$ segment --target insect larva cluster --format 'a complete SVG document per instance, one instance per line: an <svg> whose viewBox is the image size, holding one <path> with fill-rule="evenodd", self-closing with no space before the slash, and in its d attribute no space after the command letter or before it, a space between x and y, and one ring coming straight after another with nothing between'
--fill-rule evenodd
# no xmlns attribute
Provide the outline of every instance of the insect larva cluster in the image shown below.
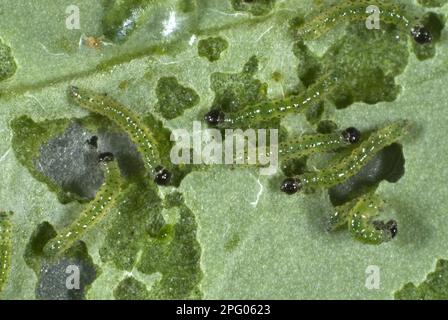
<svg viewBox="0 0 448 320"><path fill-rule="evenodd" d="M105 116L114 122L127 133L140 152L143 158L145 166L156 183L160 185L164 185L168 183L171 177L170 172L160 165L160 158L157 149L157 142L149 130L143 123L138 116L116 101L110 98L106 95L97 94L90 90L82 89L72 86L70 89L70 96L77 104L90 111ZM112 207L120 191L121 183L121 176L117 161L114 158L113 154L105 152L99 155L99 163L104 173L104 181L94 198L80 214L78 218L70 225L57 233L57 236L49 241L45 246L43 250L44 256L49 257L57 257L66 251L103 217ZM85 142L93 148L97 148L98 144L98 136L93 136Z"/></svg>
<svg viewBox="0 0 448 320"><path fill-rule="evenodd" d="M409 125L407 121L397 121L380 129L370 135L368 139L364 141L347 156L333 165L316 172L310 172L296 177L288 178L282 183L281 190L288 194L293 194L304 188L328 188L342 183L359 172L377 153L385 147L397 141L407 132Z"/></svg>
<svg viewBox="0 0 448 320"><path fill-rule="evenodd" d="M157 142L150 130L144 125L140 117L124 106L106 95L102 94L98 94L92 91L72 86L69 92L74 101L80 106L92 112L105 116L116 124L129 135L131 141L135 144L143 159L145 166L153 180L159 185L167 185L171 178L170 172L162 166L159 154L157 150Z"/></svg>
<svg viewBox="0 0 448 320"><path fill-rule="evenodd" d="M286 178L279 189L286 194L294 194L306 189L329 188L342 183L355 175L384 148L397 141L408 132L409 125L407 121L401 120L389 124L365 137L354 126L338 132L324 134L318 133L289 138L278 144L279 159L285 161L297 159L320 153L336 151L340 149L347 149L347 155L325 168ZM331 69L322 75L302 93L282 99L270 100L247 106L238 111L226 112L215 109L208 112L204 118L208 125L219 128L245 128L279 119L291 114L303 114L335 92L339 84L337 75ZM410 10L391 1L344 0L308 20L297 31L297 36L302 40L310 40L317 39L340 23L363 21L370 15L365 9L371 5L376 5L380 10L381 21L393 25L410 36L419 44L426 44L432 42L432 36L429 30L421 24L419 17L409 14ZM168 185L172 174L163 166L155 136L137 114L117 101L106 95L72 86L69 91L69 95L76 104L92 112L106 117L127 133L141 155L146 169L152 180L159 185ZM49 241L44 248L44 255L48 257L57 257L68 249L99 221L112 207L120 191L121 183L120 171L117 162L111 153L102 153L98 161L104 172L104 181L93 200L84 209L73 223L58 232L57 236ZM397 235L397 224L394 219L387 222L374 220L382 205L381 198L370 192L337 208L330 217L329 231L346 225L354 238L364 243L379 244L390 240ZM0 290L5 282L10 266L11 244L10 238L11 226L9 216L5 213L0 213ZM90 146L97 148L97 136L86 141Z"/></svg>
<svg viewBox="0 0 448 320"><path fill-rule="evenodd" d="M366 9L374 4L379 10L380 21L385 23L394 25L405 33L409 35L419 44L426 44L432 42L432 36L429 30L419 22L422 18L410 13L411 9L400 4L396 1L378 0L371 1L369 0L343 0L332 6L327 10L312 17L302 26L298 29L297 34L300 39L305 40L311 40L316 39L332 29L338 24L346 22L350 22L365 21L373 13Z"/></svg>
<svg viewBox="0 0 448 320"><path fill-rule="evenodd" d="M111 153L104 153L99 155L99 163L104 173L104 181L97 193L95 197L80 214L76 221L64 229L58 232L57 236L49 241L44 248L44 255L48 257L54 257L59 255L68 249L102 218L110 209L113 205L120 191L121 178L118 164Z"/></svg>
<svg viewBox="0 0 448 320"><path fill-rule="evenodd" d="M290 138L280 142L274 152L278 149L279 160L284 161L300 159L313 154L334 151L344 148L350 148L342 158L336 157L331 164L326 167L285 178L279 189L289 195L297 193L301 190L309 191L321 188L327 189L343 183L360 172L382 149L396 142L407 133L410 124L405 119L390 123L361 139L361 133L353 127L348 128L341 133L303 135L299 137ZM373 13L377 13L381 22L394 26L402 32L412 37L416 43L424 45L432 42L432 33L421 23L422 18L414 13L411 5L405 6L393 1L381 0L374 1L360 0L344 0L309 18L296 32L300 41L317 39L340 23L366 21ZM225 112L220 109L212 109L203 117L209 126L221 129L232 128L248 128L274 120L278 120L289 114L303 114L333 94L342 85L336 72L337 68L330 68L302 93L282 99L267 101L252 105L248 105L237 111ZM383 222L370 220L378 211L378 198L370 194L338 208L332 218L332 226L349 225L349 230L355 239L368 243L380 243L390 240L395 236L397 228L395 221ZM372 5L377 7L380 12L372 12Z"/></svg>
<svg viewBox="0 0 448 320"><path fill-rule="evenodd" d="M394 220L390 220L386 222L378 220L373 220L379 213L383 205L383 201L374 193L368 193L341 206L335 207L334 211L330 216L328 230L331 231L346 226L350 232L353 238L364 243L371 244L380 244L391 240L397 235L398 229L397 222Z"/></svg>
<svg viewBox="0 0 448 320"><path fill-rule="evenodd" d="M3 287L7 280L10 269L11 263L12 246L11 239L11 228L12 230L11 218L12 212L0 212L0 293Z"/></svg>
<svg viewBox="0 0 448 320"><path fill-rule="evenodd" d="M328 188L342 183L359 172L377 153L385 147L393 143L406 134L409 128L409 122L402 120L392 123L372 133L369 137L354 148L350 154L338 161L333 165L315 172L305 173L299 176L285 179L281 186L281 190L287 194L293 194L305 188ZM395 220L391 220L387 222L379 221L373 221L372 218L377 215L382 203L378 196L369 193L354 200L335 208L335 210L330 216L329 226L328 230L333 230L345 225L347 225L350 232L355 239L362 242L370 244L379 244L390 240L395 237L397 230L397 224Z"/></svg>

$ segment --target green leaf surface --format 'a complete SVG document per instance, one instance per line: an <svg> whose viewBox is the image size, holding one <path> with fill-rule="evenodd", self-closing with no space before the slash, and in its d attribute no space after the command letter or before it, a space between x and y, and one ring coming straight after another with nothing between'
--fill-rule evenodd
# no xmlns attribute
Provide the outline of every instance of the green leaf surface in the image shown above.
<svg viewBox="0 0 448 320"><path fill-rule="evenodd" d="M448 273L447 275L448 267L447 260L442 259L438 261L434 272L431 272L427 277L425 281L417 286L416 287L413 283L409 283L403 286L404 287L395 293L395 298L405 300L444 300L448 299Z"/></svg>
<svg viewBox="0 0 448 320"><path fill-rule="evenodd" d="M6 299L62 298L123 299L203 298L208 299L250 298L295 299L393 299L395 292L408 283L422 283L439 258L448 258L446 177L448 173L446 130L448 67L448 34L444 28L435 45L422 55L405 36L394 42L396 30L384 30L371 34L357 26L341 26L321 39L300 45L290 29L294 22L322 2L309 0L257 1L214 0L116 1L76 0L80 13L80 29L66 29L67 7L73 2L64 0L21 1L2 0L0 9L0 210L13 211L12 269L0 297ZM398 236L392 241L374 247L354 241L346 230L332 233L325 231L326 220L333 207L327 190L291 196L280 193L278 186L284 175L280 171L274 177L260 176L258 169L221 166L180 168L182 179L179 187L156 188L141 180L142 163L135 148L124 133L102 117L92 115L69 101L67 91L70 84L108 94L158 128L157 119L169 130L182 129L193 130L192 120L200 120L211 107L239 108L248 103L284 97L303 90L331 68L341 76L341 89L326 101L324 111L311 116L294 115L281 120L282 130L298 133L313 130L320 125L312 117L343 128L355 126L365 133L397 119L409 119L412 124L411 134L401 141L405 172L397 182L381 181L375 191L387 204L384 216L396 218L399 226ZM90 270L82 294L71 295L53 288L57 273L45 274L40 268L50 262L41 259L42 243L56 230L72 222L92 197L102 174L89 171L93 164L85 143L93 134L99 137L99 150L116 152L126 186L115 208L83 238L67 261L81 261ZM443 288L445 261L441 259L435 272L419 287L407 285L394 296L400 298L448 298ZM367 289L366 270L373 265L380 269L380 289ZM446 17L448 8L443 1L430 1L434 8L418 8ZM166 132L159 130L160 148L166 157L170 146ZM133 28L118 34L127 18L134 21ZM46 268L61 272L64 260ZM99 47L89 47L89 36L99 40Z"/></svg>

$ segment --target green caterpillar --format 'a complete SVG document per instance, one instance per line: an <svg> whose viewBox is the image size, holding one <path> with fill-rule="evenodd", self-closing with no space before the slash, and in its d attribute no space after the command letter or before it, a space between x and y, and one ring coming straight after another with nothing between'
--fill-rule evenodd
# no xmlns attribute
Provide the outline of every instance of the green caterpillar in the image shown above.
<svg viewBox="0 0 448 320"><path fill-rule="evenodd" d="M395 220L391 220L386 223L382 221L372 221L372 218L378 214L379 209L382 205L382 201L379 197L372 194L368 194L360 198L355 205L350 211L349 216L349 222L348 227L351 234L357 240L367 244L380 244L389 241L397 235L397 224Z"/></svg>
<svg viewBox="0 0 448 320"><path fill-rule="evenodd" d="M380 244L389 241L395 237L398 230L396 220L390 220L386 222L375 220L374 222L372 219L377 216L380 210L383 205L383 201L376 195L372 193L367 194L336 208L334 212L330 215L330 220L328 230L331 231L341 227L347 224L352 237L361 242L368 244Z"/></svg>
<svg viewBox="0 0 448 320"><path fill-rule="evenodd" d="M153 179L159 185L164 185L168 184L171 178L171 173L160 165L161 161L158 153L156 149L157 141L148 129L143 123L139 116L135 114L124 106L106 95L98 94L92 91L72 86L70 89L70 95L78 105L92 112L100 114L110 119L126 132L128 133L132 141L136 146L143 158L145 166Z"/></svg>
<svg viewBox="0 0 448 320"><path fill-rule="evenodd" d="M49 241L45 246L43 251L45 256L50 257L55 257L62 253L73 245L78 240L83 236L85 232L96 224L108 211L114 203L119 193L121 180L120 171L117 162L113 159L113 155L109 153L100 154L100 164L104 172L104 181L97 193L95 197L81 213L77 220L60 232L59 231L57 236Z"/></svg>
<svg viewBox="0 0 448 320"><path fill-rule="evenodd" d="M368 139L364 141L346 157L337 163L329 167L317 172L306 173L297 177L284 179L280 190L288 194L293 194L306 187L315 188L323 187L328 188L342 183L359 172L380 150L396 141L408 131L409 125L408 121L404 120L400 120L378 130L370 135Z"/></svg>
<svg viewBox="0 0 448 320"><path fill-rule="evenodd" d="M303 94L289 97L285 99L272 100L249 106L239 111L230 113L226 113L219 110L212 110L204 116L204 120L211 126L219 128L227 128L234 127L238 128L245 127L249 124L254 123L258 123L274 119L279 119L287 114L302 113L306 111L310 105L314 105L324 99L326 95L333 91L335 87L334 85L337 80L337 76L330 76L326 75L321 77L318 81L307 89Z"/></svg>
<svg viewBox="0 0 448 320"><path fill-rule="evenodd" d="M324 134L315 134L303 135L299 137L291 138L279 144L279 158L285 161L302 157L317 153L319 153L331 151L354 144L359 142L361 134L356 128L351 127L344 130L340 133Z"/></svg>
<svg viewBox="0 0 448 320"><path fill-rule="evenodd" d="M411 14L408 14L406 9L403 5L397 4L397 1L375 0L342 0L336 5L332 6L327 10L315 16L306 22L297 32L298 37L303 40L310 40L317 39L340 23L350 21L365 21L372 12L368 12L367 8L372 5L377 6L380 12L380 21L395 25L406 34L410 34L417 43L422 44L426 44L432 42L432 36L429 30L420 23L419 18Z"/></svg>
<svg viewBox="0 0 448 320"><path fill-rule="evenodd" d="M12 245L11 240L11 233L12 225L10 219L12 212L0 212L0 293L3 287L7 280L11 264Z"/></svg>
<svg viewBox="0 0 448 320"><path fill-rule="evenodd" d="M329 152L355 144L359 142L362 134L354 127L350 127L339 133L323 134L307 134L290 138L278 144L278 148L274 151L270 150L267 153L271 158L274 152L278 152L279 161L286 161L300 158L314 154L320 153ZM258 149L258 154L266 152L266 147L263 149ZM256 159L251 162L248 158L248 163L256 164Z"/></svg>

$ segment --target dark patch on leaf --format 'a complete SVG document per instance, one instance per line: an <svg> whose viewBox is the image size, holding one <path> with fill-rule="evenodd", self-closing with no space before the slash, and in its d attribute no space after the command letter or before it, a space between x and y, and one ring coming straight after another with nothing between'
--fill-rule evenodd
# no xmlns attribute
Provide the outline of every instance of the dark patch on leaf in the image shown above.
<svg viewBox="0 0 448 320"><path fill-rule="evenodd" d="M17 68L17 64L16 63L10 47L3 43L0 38L0 81L2 81L12 77L15 73Z"/></svg>
<svg viewBox="0 0 448 320"><path fill-rule="evenodd" d="M156 90L156 92L158 99L158 111L167 119L173 119L182 115L184 111L193 107L199 102L199 95L192 89L181 85L175 77L163 77L159 79Z"/></svg>
<svg viewBox="0 0 448 320"><path fill-rule="evenodd" d="M114 295L115 299L120 300L147 300L149 293L145 285L133 277L127 277L122 280L114 290Z"/></svg>
<svg viewBox="0 0 448 320"><path fill-rule="evenodd" d="M207 58L211 62L217 61L220 57L222 52L228 48L228 44L226 40L220 37L211 37L206 39L201 39L198 44L198 55Z"/></svg>
<svg viewBox="0 0 448 320"><path fill-rule="evenodd" d="M404 300L448 300L448 260L440 259L437 263L435 271L428 274L426 280L417 286L412 283L408 283L399 290L394 294L395 299Z"/></svg>
<svg viewBox="0 0 448 320"><path fill-rule="evenodd" d="M143 249L145 240L149 240L149 235L148 230L154 230L161 231L161 221L165 222L161 213L162 208L160 200L154 186L147 181L139 181L131 184L121 193L116 211L119 212L110 226L107 231L103 246L100 250L100 255L103 262L112 262L118 269L131 271L136 263L138 252Z"/></svg>
<svg viewBox="0 0 448 320"><path fill-rule="evenodd" d="M93 282L99 274L99 269L94 264L92 258L88 255L87 248L84 242L78 241L61 257L56 260L43 260L36 289L36 298L46 300L80 300L85 298L85 294L88 288Z"/></svg>
<svg viewBox="0 0 448 320"><path fill-rule="evenodd" d="M364 166L358 174L352 177L344 183L336 186L329 189L329 194L331 202L336 206L341 205L355 198L376 187L381 181L385 180L389 182L397 182L404 174L404 170L405 161L401 144L395 143L380 151L377 156Z"/></svg>
<svg viewBox="0 0 448 320"><path fill-rule="evenodd" d="M233 112L243 108L266 100L267 92L267 84L261 82L253 77L258 68L258 59L253 55L246 64L245 64L241 73L213 73L211 76L211 88L215 93L215 98L210 110L221 110L225 112ZM264 128L273 126L266 124L262 124Z"/></svg>
<svg viewBox="0 0 448 320"><path fill-rule="evenodd" d="M330 120L321 120L317 125L316 131L319 133L324 134L329 134L334 132L338 129L338 125L334 122Z"/></svg>
<svg viewBox="0 0 448 320"><path fill-rule="evenodd" d="M45 221L36 227L31 236L25 248L25 251L23 257L26 264L38 274L41 264L41 258L43 254L43 249L47 242L52 238L56 237L57 233L51 224Z"/></svg>
<svg viewBox="0 0 448 320"><path fill-rule="evenodd" d="M137 267L139 271L149 274L157 272L161 273L162 277L153 287L150 291L150 298L157 299L186 299L191 298L198 299L202 297L198 286L202 278L202 272L200 268L200 261L201 249L196 237L197 226L194 215L188 207L184 205L180 194L170 196L169 202L175 201L167 206L176 206L179 212L179 220L173 225L173 235L168 241L158 239L152 240L146 244L143 254ZM182 201L181 205L178 201Z"/></svg>

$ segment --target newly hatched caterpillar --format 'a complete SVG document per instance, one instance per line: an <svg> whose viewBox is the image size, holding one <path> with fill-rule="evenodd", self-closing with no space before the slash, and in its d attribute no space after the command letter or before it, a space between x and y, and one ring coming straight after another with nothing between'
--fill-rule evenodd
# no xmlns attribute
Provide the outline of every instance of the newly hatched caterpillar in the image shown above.
<svg viewBox="0 0 448 320"><path fill-rule="evenodd" d="M304 25L300 27L297 33L298 37L303 40L310 40L317 39L340 23L345 22L365 21L373 12L368 12L367 8L373 5L379 8L379 21L394 25L405 33L410 34L415 41L420 44L430 43L432 40L431 32L419 22L420 18L408 13L409 10L395 1L377 0L343 0L332 6L327 10L306 21Z"/></svg>
<svg viewBox="0 0 448 320"><path fill-rule="evenodd" d="M292 137L278 144L278 149L276 149L280 161L287 161L300 158L314 154L320 153L331 152L341 148L356 144L360 141L361 137L360 131L353 127L350 127L338 133L322 134L307 134L296 137ZM266 148L263 150L258 149L258 153L266 152ZM268 151L269 156L273 156L273 151ZM250 158L247 163L251 163Z"/></svg>
<svg viewBox="0 0 448 320"><path fill-rule="evenodd" d="M400 120L378 130L370 135L368 139L364 141L346 157L337 163L320 171L316 172L305 173L297 177L284 179L280 190L288 194L293 194L305 187L315 188L324 187L328 188L342 183L359 172L380 150L396 141L408 131L409 123L405 120Z"/></svg>
<svg viewBox="0 0 448 320"><path fill-rule="evenodd" d="M99 161L104 173L104 181L97 193L95 197L81 213L77 220L63 230L58 232L57 236L49 241L44 248L44 255L48 257L55 257L62 253L73 245L78 240L82 237L87 230L95 225L108 211L112 206L118 196L120 189L121 178L118 164L111 153L104 153L99 156Z"/></svg>
<svg viewBox="0 0 448 320"><path fill-rule="evenodd" d="M11 262L12 247L11 238L11 233L12 225L10 219L12 212L0 212L0 293L3 287L7 280L10 268Z"/></svg>
<svg viewBox="0 0 448 320"><path fill-rule="evenodd" d="M380 244L389 241L397 235L397 222L394 220L390 220L386 223L382 221L372 221L373 217L377 216L380 209L383 203L381 199L375 194L370 193L359 198L359 199L349 213L348 218L348 228L352 236L357 240L367 244Z"/></svg>
<svg viewBox="0 0 448 320"><path fill-rule="evenodd" d="M318 79L318 81L307 89L304 93L296 96L291 96L285 99L281 99L268 101L246 107L239 111L228 113L218 110L212 110L205 115L204 119L211 126L219 128L243 128L254 123L258 123L286 116L288 114L303 113L311 106L323 100L328 94L334 90L337 77L325 75Z"/></svg>
<svg viewBox="0 0 448 320"><path fill-rule="evenodd" d="M377 216L384 202L375 194L369 193L340 206L335 207L334 212L330 215L329 224L326 230L332 231L347 225L351 235L357 240L369 244L380 244L384 242L389 241L396 236L398 229L396 220L390 220L386 223L378 220L371 220L376 216Z"/></svg>
<svg viewBox="0 0 448 320"><path fill-rule="evenodd" d="M154 137L138 116L121 104L106 95L102 95L86 89L81 89L72 85L70 89L70 95L78 105L92 112L100 114L110 119L126 132L128 133L132 141L136 146L143 158L144 164L154 181L159 185L165 185L169 183L172 174L166 169L160 165L161 161L158 152L155 147L157 143Z"/></svg>
<svg viewBox="0 0 448 320"><path fill-rule="evenodd" d="M280 143L278 151L280 159L285 161L302 157L317 153L321 153L331 151L354 144L358 143L361 137L361 133L355 127L349 127L340 133L322 134L314 134L304 135L294 138L290 138L285 141Z"/></svg>

